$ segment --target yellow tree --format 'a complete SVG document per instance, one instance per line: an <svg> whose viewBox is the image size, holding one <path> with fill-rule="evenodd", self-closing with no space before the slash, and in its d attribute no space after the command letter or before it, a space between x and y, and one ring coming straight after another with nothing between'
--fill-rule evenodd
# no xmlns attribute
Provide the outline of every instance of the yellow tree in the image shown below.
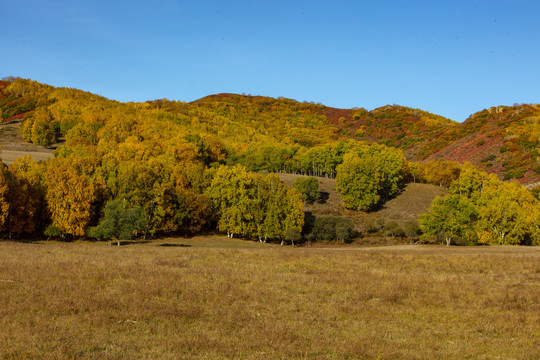
<svg viewBox="0 0 540 360"><path fill-rule="evenodd" d="M77 169L73 164L77 162L75 156L73 155L66 159L54 159L49 162L46 174L46 181L47 189L46 198L49 211L51 215L52 225L58 228L64 236L68 234L76 236L83 236L87 227L96 216L96 209L103 199L104 187L103 181Z"/></svg>
<svg viewBox="0 0 540 360"><path fill-rule="evenodd" d="M488 182L489 176L487 173L482 171L468 162L465 162L462 167L459 177L451 183L450 192L454 194L457 194L471 198L479 196Z"/></svg>
<svg viewBox="0 0 540 360"><path fill-rule="evenodd" d="M37 163L28 156L25 156L14 161L9 168L10 179L9 200L11 205L7 227L10 232L19 234L25 232L30 233L42 225L46 217L45 200L45 189L43 179L44 166Z"/></svg>
<svg viewBox="0 0 540 360"><path fill-rule="evenodd" d="M502 245L509 244L514 245L525 244L534 230L534 221L528 221L528 214L525 212L533 212L538 202L531 193L517 182L507 183L498 182L486 185L478 201L479 211L480 216L477 226L480 234L479 241L483 243Z"/></svg>
<svg viewBox="0 0 540 360"><path fill-rule="evenodd" d="M8 218L10 209L9 196L9 178L10 176L8 172L6 167L2 164L0 164L0 229L5 231L5 226Z"/></svg>

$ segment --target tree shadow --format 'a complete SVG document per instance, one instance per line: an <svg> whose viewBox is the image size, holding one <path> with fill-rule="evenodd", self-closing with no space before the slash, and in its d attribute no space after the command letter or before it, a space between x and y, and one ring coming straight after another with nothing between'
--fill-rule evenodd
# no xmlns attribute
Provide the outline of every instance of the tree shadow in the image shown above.
<svg viewBox="0 0 540 360"><path fill-rule="evenodd" d="M191 245L183 244L176 244L166 243L162 243L164 244L160 244L156 246L169 247L191 247Z"/></svg>
<svg viewBox="0 0 540 360"><path fill-rule="evenodd" d="M150 243L152 241L148 240L121 240L120 242L120 246L129 245L133 245ZM116 246L117 244L116 240L113 240L111 244Z"/></svg>
<svg viewBox="0 0 540 360"><path fill-rule="evenodd" d="M323 204L325 204L328 200L330 195L329 192L321 191L320 190L319 195L318 203Z"/></svg>

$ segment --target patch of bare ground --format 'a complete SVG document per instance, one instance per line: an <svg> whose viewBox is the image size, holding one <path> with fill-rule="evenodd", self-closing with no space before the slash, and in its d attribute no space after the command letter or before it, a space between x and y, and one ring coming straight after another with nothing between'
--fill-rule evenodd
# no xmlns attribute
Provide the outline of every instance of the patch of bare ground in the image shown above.
<svg viewBox="0 0 540 360"><path fill-rule="evenodd" d="M53 148L60 144L56 144L49 148L32 144L27 142L22 138L20 130L21 122L13 122L15 123L0 124L0 143L1 147L0 152L0 159L4 164L9 165L18 158L28 155L37 161L43 161L53 157Z"/></svg>
<svg viewBox="0 0 540 360"><path fill-rule="evenodd" d="M89 242L26 244L0 241L0 359L382 359L537 359L540 337L540 254L537 248L408 246L404 247L328 249L280 247L239 248L171 246L185 243L185 239L162 239L167 246L150 243L119 247ZM220 242L219 237L192 241Z"/></svg>

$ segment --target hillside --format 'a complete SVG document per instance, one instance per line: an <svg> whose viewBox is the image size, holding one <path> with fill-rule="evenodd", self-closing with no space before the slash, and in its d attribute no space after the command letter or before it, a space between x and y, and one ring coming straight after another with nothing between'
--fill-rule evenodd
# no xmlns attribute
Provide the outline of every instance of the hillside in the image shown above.
<svg viewBox="0 0 540 360"><path fill-rule="evenodd" d="M467 161L506 180L516 179L524 184L540 183L539 141L540 137L540 105L499 106L477 112L461 124L435 114L397 105L388 105L369 111L362 109L337 109L314 103L300 102L291 99L229 94L210 95L190 103L163 99L137 103L121 103L79 90L53 87L33 81L12 78L0 82L0 116L3 122L22 121L22 138L38 145L50 145L79 124L89 124L95 132L111 121L121 121L127 129L144 118L144 125L135 125L140 137L147 128L154 132L159 128L175 128L175 132L186 134L184 138L198 146L216 146L226 153L230 163L257 164L250 169L275 171L290 168L295 156L303 157L307 149L334 144L338 141L357 141L376 142L403 149L408 160L423 161L442 159L463 162ZM79 138L90 131L79 129L67 139Z"/></svg>
<svg viewBox="0 0 540 360"><path fill-rule="evenodd" d="M540 105L521 105L509 107L501 106L492 108L475 113L464 122L458 126L459 131L454 134L449 134L449 139L434 145L433 149L427 159L443 159L461 162L468 161L486 171L497 174L503 180L516 179L525 184L538 182L540 178Z"/></svg>
<svg viewBox="0 0 540 360"><path fill-rule="evenodd" d="M393 199L386 202L382 208L372 212L366 212L352 211L345 209L338 193L335 179L317 177L319 184L319 191L325 194L326 201L320 203L304 204L304 210L311 213L316 216L339 216L347 218L351 220L359 231L363 230L363 224L381 221L389 222L394 221L403 226L407 221L418 219L418 215L425 213L436 196L444 196L449 192L445 189L435 185L412 183L407 185L400 194ZM295 179L304 176L291 174L279 174L279 176L285 184L291 187Z"/></svg>
<svg viewBox="0 0 540 360"><path fill-rule="evenodd" d="M504 180L515 179L526 185L540 182L540 154L538 149L540 142L540 105L518 105L509 107L503 106L493 107L473 114L464 123L458 123L444 117L417 109L394 105L389 105L369 111L362 109L338 109L312 103L299 103L292 100L229 94L217 94L192 102L196 106L207 109L220 109L222 115L234 118L240 106L244 108L245 115L249 117L250 111L255 117L270 116L284 103L290 104L296 113L315 114L322 123L326 120L334 133L334 126L340 137L379 143L403 149L408 159L415 161L427 161L441 159L463 163L467 161L489 173L494 173Z"/></svg>

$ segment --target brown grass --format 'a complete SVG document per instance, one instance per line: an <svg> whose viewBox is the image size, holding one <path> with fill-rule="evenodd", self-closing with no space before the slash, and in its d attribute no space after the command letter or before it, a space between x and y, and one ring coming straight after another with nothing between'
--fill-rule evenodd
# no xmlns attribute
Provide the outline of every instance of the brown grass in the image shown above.
<svg viewBox="0 0 540 360"><path fill-rule="evenodd" d="M536 248L455 248L408 246L377 248L335 248L331 249L285 248L248 243L253 248L233 248L239 243L214 237L209 239L164 239L159 242L117 247L96 243L46 243L40 244L0 243L0 359L58 358L99 359L139 358L144 359L227 359L232 358L265 359L309 358L320 359L374 358L395 359L538 359L540 334L540 250Z"/></svg>

